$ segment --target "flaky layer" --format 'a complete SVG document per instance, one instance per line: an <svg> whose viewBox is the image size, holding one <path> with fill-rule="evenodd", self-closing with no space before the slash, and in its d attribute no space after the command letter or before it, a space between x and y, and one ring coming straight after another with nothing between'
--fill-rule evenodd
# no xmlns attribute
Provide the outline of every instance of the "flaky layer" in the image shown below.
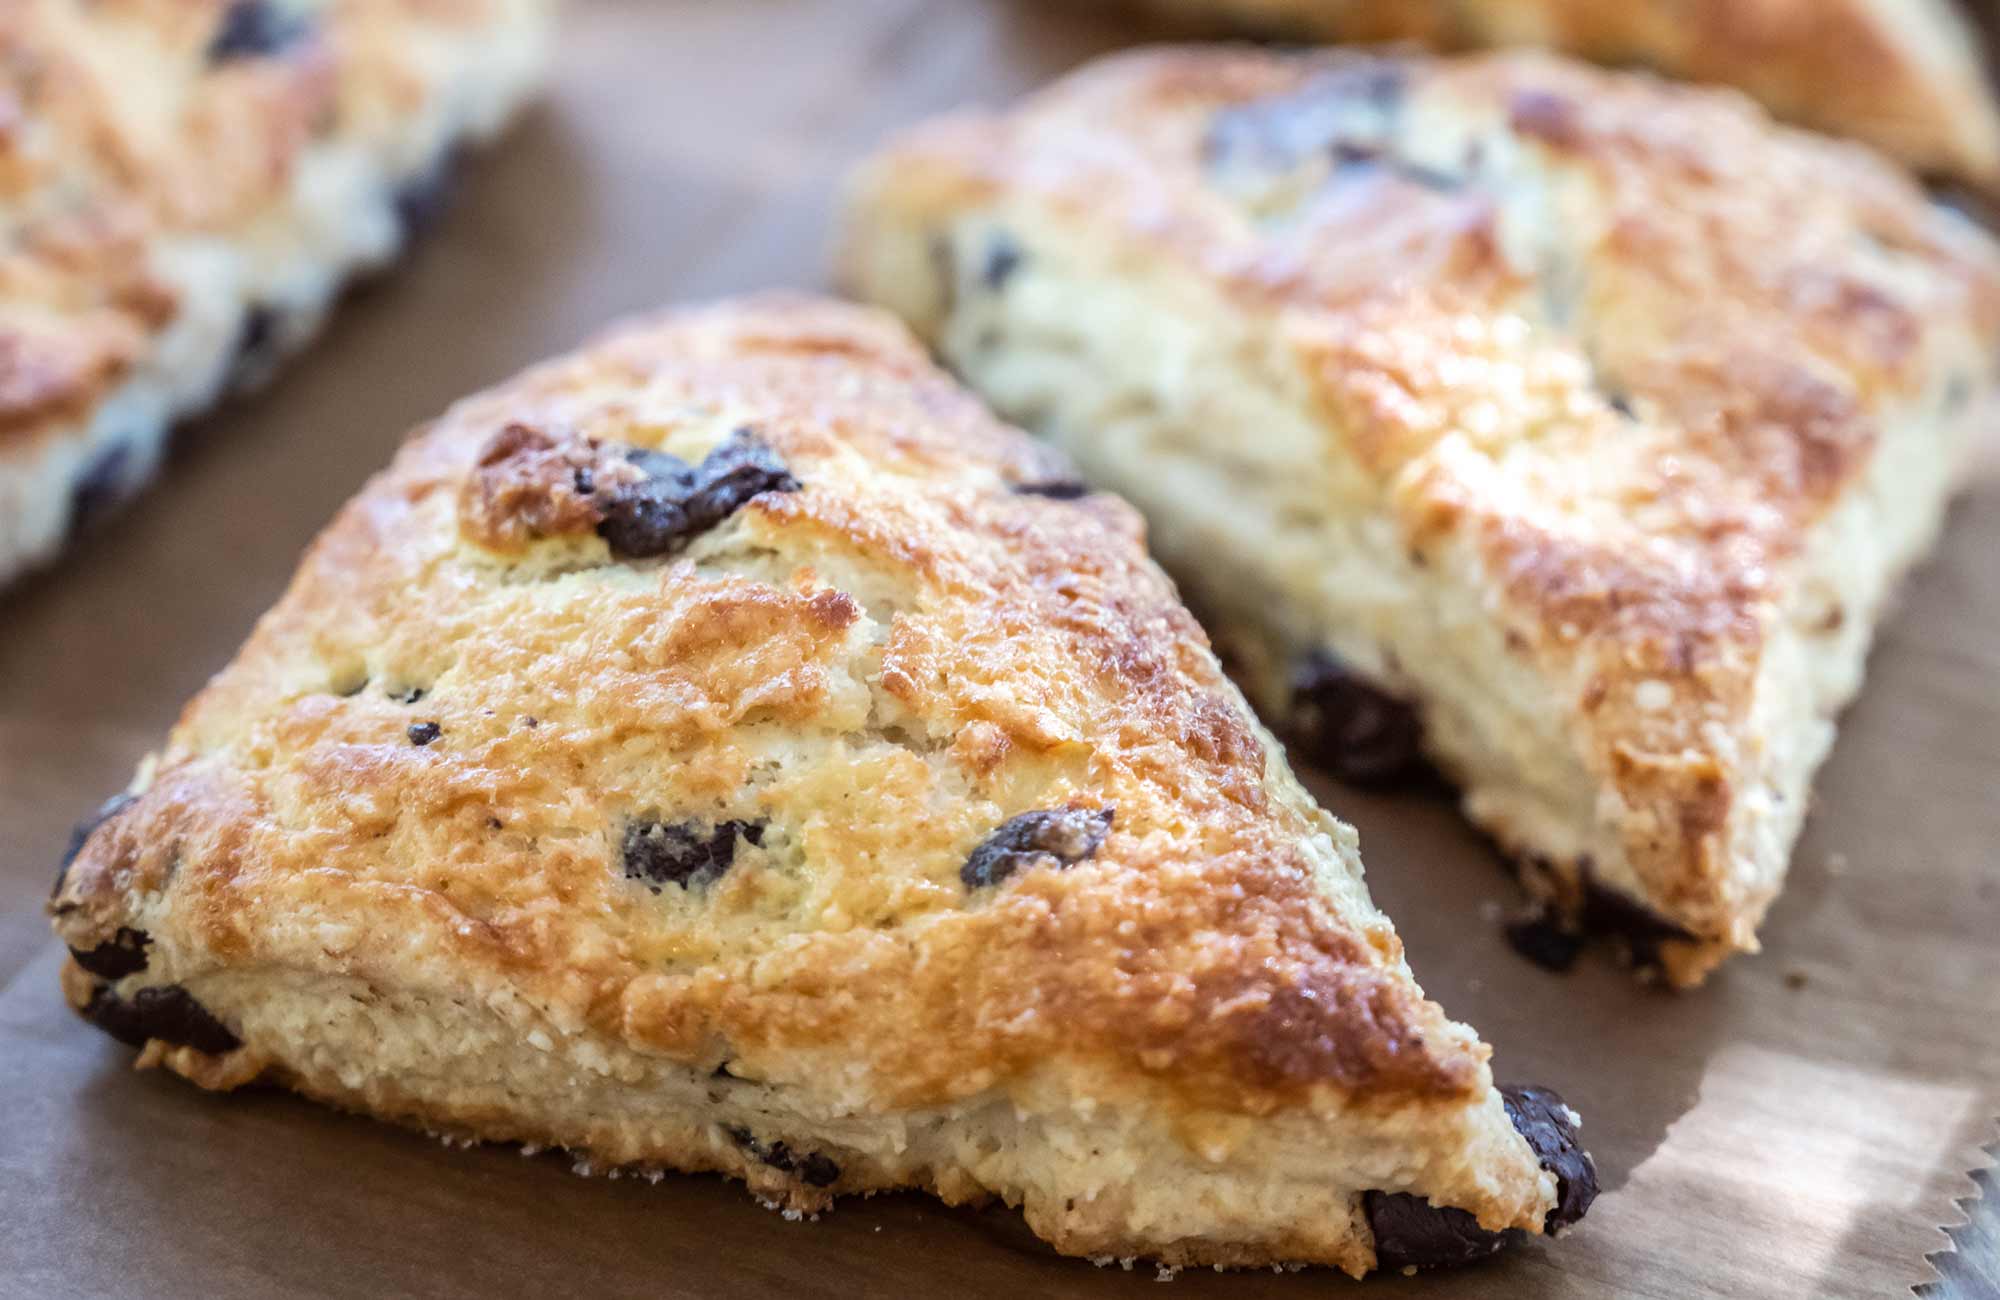
<svg viewBox="0 0 2000 1300"><path fill-rule="evenodd" d="M1246 677L1274 717L1338 706L1347 732L1394 739L1379 715L1399 698L1417 705L1431 752L1464 787L1467 811L1537 867L1535 877L1574 913L1602 888L1642 905L1673 979L1691 983L1729 951L1746 948L1781 879L1808 792L1893 577L1929 542L1963 446L1991 412L2000 258L1980 234L1861 153L1776 129L1736 100L1520 55L1434 62L1185 49L1108 60L1004 116L965 115L916 132L860 178L845 270L860 292L901 310L1003 411L1050 435L1149 514L1154 545L1245 655ZM1378 692L1361 704L1343 674Z"/></svg>
<svg viewBox="0 0 2000 1300"><path fill-rule="evenodd" d="M1084 490L1060 458L994 421L884 315L783 298L659 318L463 403L419 433L316 542L286 596L186 714L134 792L84 843L53 906L76 959L71 1000L107 1030L181 1045L152 1055L198 1080L224 1086L264 1072L348 1104L495 1137L561 1141L622 1161L731 1169L777 1141L860 1171L833 1190L909 1183L1024 1201L1038 1229L1066 1248L1241 1263L1291 1259L1360 1268L1371 1258L1363 1193L1409 1193L1473 1212L1487 1229L1541 1228L1557 1184L1504 1116L1478 1039L1421 997L1388 922L1367 899L1351 830L1311 804L1151 562L1130 508ZM685 1086L721 1069L779 1108L762 1124ZM801 1154L783 1184L802 1206L819 1197ZM1164 1134L1179 1145L1156 1153L1083 1145ZM1122 1171L1168 1179L1160 1191L1112 1188Z"/></svg>

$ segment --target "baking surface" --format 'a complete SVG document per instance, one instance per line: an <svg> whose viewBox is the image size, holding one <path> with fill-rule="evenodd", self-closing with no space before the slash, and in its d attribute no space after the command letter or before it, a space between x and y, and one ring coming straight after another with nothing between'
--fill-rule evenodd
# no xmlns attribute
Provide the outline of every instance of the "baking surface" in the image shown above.
<svg viewBox="0 0 2000 1300"><path fill-rule="evenodd" d="M130 1071L130 1053L69 1016L54 989L59 957L40 909L70 824L115 789L280 590L302 546L409 428L459 395L578 340L621 311L760 286L821 283L831 200L840 172L888 129L955 102L1003 99L1119 41L1116 20L1000 0L584 0L572 15L550 103L468 174L461 204L400 275L365 289L271 389L192 429L161 486L53 570L0 597L0 1107L0 1295L749 1295L949 1289L967 1294L1132 1295L1153 1279L1053 1257L1007 1211L949 1211L917 1196L851 1201L815 1224L785 1223L718 1178L576 1179L561 1156L458 1149L266 1090L210 1097L168 1076ZM1395 919L1426 989L1494 1044L1499 1078L1554 1084L1581 1110L1607 1191L1575 1234L1468 1272L1417 1278L1183 1274L1171 1295L1882 1296L1925 1281L2000 1116L2000 601L2000 462L1953 513L1946 541L1880 639L1867 692L1849 713L1761 956L1736 961L1699 993L1678 998L1641 988L1599 959L1553 976L1510 953L1493 916L1514 897L1490 850L1440 802L1362 795L1313 779L1315 794L1360 827L1372 890ZM1993 1295L1991 1223L1982 1246L1926 1295Z"/></svg>

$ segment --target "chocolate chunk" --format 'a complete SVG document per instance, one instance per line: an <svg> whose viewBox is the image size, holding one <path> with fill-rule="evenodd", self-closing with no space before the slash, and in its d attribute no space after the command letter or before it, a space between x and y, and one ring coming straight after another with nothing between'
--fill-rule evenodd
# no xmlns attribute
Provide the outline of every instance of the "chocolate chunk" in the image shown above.
<svg viewBox="0 0 2000 1300"><path fill-rule="evenodd" d="M1660 967L1662 963L1661 945L1669 941L1694 942L1697 937L1685 928L1660 916L1643 905L1598 882L1587 858L1581 865L1583 901L1580 923L1585 934L1606 936L1622 943L1633 966L1643 969Z"/></svg>
<svg viewBox="0 0 2000 1300"><path fill-rule="evenodd" d="M73 827L69 841L60 859L58 873L51 897L61 892L68 870L94 831L130 806L135 800L135 796L122 793L108 799L88 816Z"/></svg>
<svg viewBox="0 0 2000 1300"><path fill-rule="evenodd" d="M418 237L436 228L455 196L464 172L464 151L455 147L445 153L425 171L403 183L396 192L394 202L401 230L406 238Z"/></svg>
<svg viewBox="0 0 2000 1300"><path fill-rule="evenodd" d="M1018 871L1041 865L1067 867L1094 855L1113 823L1114 808L1090 810L1074 809L1026 812L1006 821L973 850L960 870L961 879L969 890L998 885Z"/></svg>
<svg viewBox="0 0 2000 1300"><path fill-rule="evenodd" d="M1500 1089L1509 1119L1535 1152L1543 1169L1557 1176L1557 1203L1544 1220L1544 1231L1551 1236L1583 1219L1600 1188L1592 1159L1580 1144L1574 1115L1555 1091L1530 1085L1500 1085Z"/></svg>
<svg viewBox="0 0 2000 1300"><path fill-rule="evenodd" d="M739 429L695 466L658 451L633 449L626 458L646 475L639 483L621 483L596 497L604 517L597 530L621 558L646 558L676 551L696 535L722 522L749 500L767 491L791 492L801 487L774 452L747 429Z"/></svg>
<svg viewBox="0 0 2000 1300"><path fill-rule="evenodd" d="M147 948L151 942L150 936L144 931L128 927L118 927L111 940L87 950L72 947L68 950L79 967L90 973L106 980L116 980L144 970L148 966Z"/></svg>
<svg viewBox="0 0 2000 1300"><path fill-rule="evenodd" d="M1077 500L1089 495L1092 490L1087 484L1075 479L1048 479L1014 484L1012 490L1017 495L1027 495L1062 501Z"/></svg>
<svg viewBox="0 0 2000 1300"><path fill-rule="evenodd" d="M95 455L71 486L68 530L73 537L98 523L116 506L129 496L136 485L130 481L133 457L130 444L121 441L106 446Z"/></svg>
<svg viewBox="0 0 2000 1300"><path fill-rule="evenodd" d="M256 304L246 312L239 327L229 372L228 383L231 388L253 384L269 374L280 357L280 326L282 318L278 310L266 304Z"/></svg>
<svg viewBox="0 0 2000 1300"><path fill-rule="evenodd" d="M1493 1255L1524 1235L1517 1228L1495 1233L1481 1228L1472 1214L1459 1208L1436 1206L1423 1197L1405 1193L1365 1192L1362 1205L1375 1239L1377 1267L1384 1269L1453 1267L1472 1263Z"/></svg>
<svg viewBox="0 0 2000 1300"><path fill-rule="evenodd" d="M143 1046L150 1038L189 1047L217 1056L240 1047L240 1040L179 985L141 988L129 998L120 998L106 986L98 987L81 1013L86 1019L117 1040L133 1047Z"/></svg>
<svg viewBox="0 0 2000 1300"><path fill-rule="evenodd" d="M411 744L419 747L426 746L438 739L442 733L441 725L435 721L423 721L411 725L407 730L407 735Z"/></svg>
<svg viewBox="0 0 2000 1300"><path fill-rule="evenodd" d="M754 846L761 845L765 824L731 819L706 830L700 822L663 823L651 820L635 820L626 826L620 849L625 877L646 881L656 894L668 883L690 888L714 882L733 865L739 837Z"/></svg>
<svg viewBox="0 0 2000 1300"><path fill-rule="evenodd" d="M207 49L206 56L210 63L222 63L239 58L270 57L282 54L310 34L313 25L307 15L268 0L237 0L225 13L220 26Z"/></svg>
<svg viewBox="0 0 2000 1300"><path fill-rule="evenodd" d="M1391 175L1440 192L1456 191L1464 186L1462 178L1439 170L1387 155L1380 148L1342 140L1333 146L1336 179L1351 179L1374 175Z"/></svg>
<svg viewBox="0 0 2000 1300"><path fill-rule="evenodd" d="M1547 970L1564 973L1573 967L1584 946L1584 935L1568 927L1550 910L1538 907L1528 914L1510 921L1504 928L1505 937L1517 953Z"/></svg>
<svg viewBox="0 0 2000 1300"><path fill-rule="evenodd" d="M1024 254L1013 238L1003 232L996 231L989 236L981 271L981 281L986 288L998 292L1019 268L1024 260Z"/></svg>
<svg viewBox="0 0 2000 1300"><path fill-rule="evenodd" d="M1357 130L1385 137L1387 122L1399 109L1408 82L1406 66L1395 60L1359 56L1347 59L1294 92L1246 102L1223 110L1212 118L1204 140L1204 154L1211 167L1251 173L1286 173L1311 157L1355 141Z"/></svg>
<svg viewBox="0 0 2000 1300"><path fill-rule="evenodd" d="M1496 1253L1526 1235L1516 1228L1494 1233L1481 1228L1472 1213L1453 1207L1436 1206L1426 1199L1409 1193L1365 1192L1363 1206L1376 1240L1377 1266L1384 1269L1449 1267L1472 1263ZM1541 1167L1557 1176L1557 1202L1544 1219L1544 1232L1553 1235L1583 1218L1599 1189L1594 1164L1578 1143L1576 1126L1563 1100L1551 1090L1532 1086L1501 1086L1500 1091L1509 1119L1535 1152Z"/></svg>
<svg viewBox="0 0 2000 1300"><path fill-rule="evenodd" d="M1373 685L1353 673L1331 653L1319 651L1309 654L1294 672L1292 683L1292 728L1295 740L1310 761L1352 785L1379 788L1409 782L1429 774L1422 752L1422 725L1416 706Z"/></svg>
<svg viewBox="0 0 2000 1300"><path fill-rule="evenodd" d="M1524 89L1513 94L1509 107L1510 126L1517 134L1541 140L1558 148L1575 149L1581 145L1583 136L1578 105L1569 98L1546 90Z"/></svg>
<svg viewBox="0 0 2000 1300"><path fill-rule="evenodd" d="M760 1162L784 1172L796 1172L803 1181L814 1187L828 1187L839 1179L841 1170L836 1163L818 1152L799 1157L782 1141L765 1145L747 1130L739 1127L731 1127L725 1130L732 1140Z"/></svg>

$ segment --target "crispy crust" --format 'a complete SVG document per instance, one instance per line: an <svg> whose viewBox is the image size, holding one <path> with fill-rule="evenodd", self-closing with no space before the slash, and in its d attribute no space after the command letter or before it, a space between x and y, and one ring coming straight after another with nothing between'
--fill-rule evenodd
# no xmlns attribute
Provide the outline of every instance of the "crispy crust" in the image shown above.
<svg viewBox="0 0 2000 1300"><path fill-rule="evenodd" d="M19 0L0 9L0 582L55 550L75 519L135 490L155 467L170 422L215 400L229 385L260 380L278 357L304 343L344 278L390 257L463 143L490 135L535 81L553 0L320 0L288 5L206 0Z"/></svg>
<svg viewBox="0 0 2000 1300"><path fill-rule="evenodd" d="M357 1079L325 1064L351 1036L296 1043L269 1017L281 983L349 1015L340 980L361 999L422 995L506 1013L606 1069L717 1070L864 1117L1061 1097L1156 1122L1220 1152L1273 1125L1376 1136L1399 1181L1498 1226L1539 1227L1552 1186L1499 1113L1482 1043L1420 995L1389 923L1368 901L1349 831L1306 799L1143 548L1134 512L1107 496L1059 500L1012 488L1070 477L1058 457L984 415L887 316L805 300L768 299L660 317L467 401L418 434L323 534L237 659L194 700L128 804L88 837L52 906L65 941L86 953L126 926L146 931L151 964L120 990L171 980L191 989L279 1078L350 1105L495 1136L562 1141L620 1161L734 1169L740 1159L691 1155L711 1139L620 1127L643 1091L572 1121L524 1102L486 1112L452 1092L472 1063ZM622 444L666 450L692 464L743 428L784 461L797 489L761 492L675 555L617 560L577 498ZM1366 1268L1367 1239L1345 1210L1329 1225L1269 1221L1204 1242L1127 1225L1036 1223L1058 1243L1245 1262L1291 1257ZM971 849L1010 816L1066 807L1114 809L1111 833L1064 869L1027 869L973 894L958 874ZM759 826L716 884L651 888L620 870L621 830L631 818ZM1029 1196L1020 1185L940 1169L890 1179ZM209 1066L184 1047L159 1058L201 1082Z"/></svg>
<svg viewBox="0 0 2000 1300"><path fill-rule="evenodd" d="M1149 0L1151 7L1183 17L1231 25L1257 33L1295 35L1331 41L1418 41L1444 50L1532 44L1612 65L1641 65L1679 79L1737 87L1792 122L1867 142L1919 171L1956 178L1991 192L2000 181L2000 121L1974 30L1947 0L1557 0Z"/></svg>
<svg viewBox="0 0 2000 1300"><path fill-rule="evenodd" d="M1736 98L1517 54L1430 61L1184 49L1107 59L1004 116L963 115L913 133L862 175L845 272L858 289L907 313L1006 412L1040 420L1105 480L1154 513L1156 541L1192 588L1256 643L1252 691L1282 717L1291 659L1320 640L1443 716L1464 668L1422 673L1413 663L1459 631L1419 628L1424 591L1440 586L1534 699L1473 701L1530 715L1487 727L1577 767L1567 811L1531 820L1489 792L1511 774L1474 742L1435 737L1438 757L1468 788L1468 808L1575 908L1591 872L1692 934L1666 948L1670 976L1689 984L1730 951L1754 947L1754 926L1775 893L1831 715L1851 690L1887 585L1934 528L1956 453L1990 410L2000 309L2000 259L1990 241L1863 152L1779 130ZM1141 321L1184 320L1205 339L1176 388L1135 362L1136 388L1079 415L1020 358L1024 312L1084 320L1079 304L1124 292ZM1239 506L1255 519L1332 518L1290 539L1323 552L1318 565L1245 543L1241 554L1191 539L1214 508L1174 494L1163 467L1180 454L1213 474L1238 473ZM1310 607L1341 537L1373 539L1383 521L1381 564L1415 592L1406 608ZM1011 287L951 291L936 279L953 249L997 231L1019 245ZM1255 443L1277 443L1277 428L1231 429L1230 387L1263 391L1299 429L1300 464L1257 466ZM1095 423L1155 430L1143 457L1122 433L1094 453ZM1087 324L1056 325L1072 351L1109 344ZM1817 661L1827 683L1786 695Z"/></svg>

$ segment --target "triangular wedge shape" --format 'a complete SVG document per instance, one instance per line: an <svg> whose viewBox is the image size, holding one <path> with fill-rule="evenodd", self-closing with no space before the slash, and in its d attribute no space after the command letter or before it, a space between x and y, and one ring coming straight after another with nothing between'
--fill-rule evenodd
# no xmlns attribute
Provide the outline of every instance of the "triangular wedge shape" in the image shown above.
<svg viewBox="0 0 2000 1300"><path fill-rule="evenodd" d="M1551 0L1150 0L1151 8L1256 34L1333 41L1416 41L1442 49L1535 45L1615 66L1643 66L1675 79L1734 86L1790 122L1866 142L1919 171L1957 179L1991 193L2000 188L2000 114L1980 52L1980 33L1951 0Z"/></svg>
<svg viewBox="0 0 2000 1300"><path fill-rule="evenodd" d="M1542 1090L1496 1091L1482 1042L1424 998L1363 882L1352 830L1310 802L1144 551L1136 514L1086 489L1057 454L993 420L886 314L773 297L662 316L461 404L419 433L314 544L289 590L66 864L51 910L72 955L63 988L84 1017L207 1088L270 1080L332 1103L453 1135L565 1145L594 1163L726 1172L790 1211L816 1211L841 1193L924 1187L955 1203L1002 1196L1063 1251L1184 1263L1386 1265L1456 1262L1579 1216L1595 1185L1566 1107Z"/></svg>
<svg viewBox="0 0 2000 1300"><path fill-rule="evenodd" d="M1123 55L1084 71L1006 115L965 114L916 132L865 170L858 183L844 273L861 294L899 309L995 407L1067 448L1090 478L1146 512L1152 545L1260 703L1331 768L1355 780L1392 779L1425 747L1558 915L1516 937L1553 962L1573 954L1577 926L1620 932L1643 967L1691 985L1731 952L1747 949L1780 886L1839 707L1851 696L1895 577L1929 545L1976 432L1992 427L2000 335L2000 257L1988 236L1861 150L1776 127L1740 98L1523 54L1428 60L1211 48Z"/></svg>

